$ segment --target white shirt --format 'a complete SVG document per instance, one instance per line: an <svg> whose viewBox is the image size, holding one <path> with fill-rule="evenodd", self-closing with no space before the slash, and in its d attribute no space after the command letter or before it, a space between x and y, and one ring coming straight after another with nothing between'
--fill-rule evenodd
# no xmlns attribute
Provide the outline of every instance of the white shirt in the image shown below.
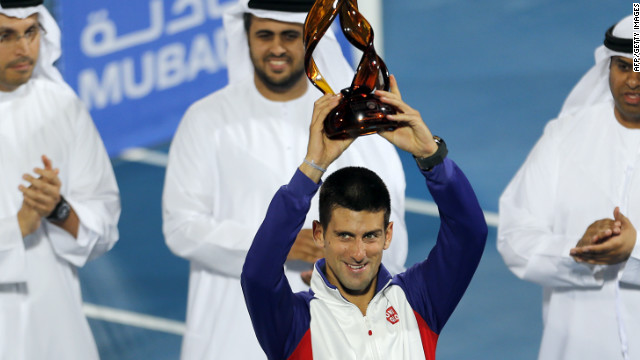
<svg viewBox="0 0 640 360"><path fill-rule="evenodd" d="M254 359L266 358L255 337L245 304L240 284L240 276L245 257L255 234L265 215L270 200L281 185L286 184L303 160L306 152L313 102L322 95L313 86L300 98L286 102L275 102L262 97L251 80L231 85L198 101L185 114L171 145L163 198L163 228L167 244L175 254L191 261L186 333L183 342L182 359ZM360 138L328 169L328 173L348 165L366 166L380 175L390 189L394 235L390 250L385 252L384 263L392 273L402 272L407 252L407 237L404 213L405 178L401 163L394 147L380 136L373 135ZM288 263L288 278L294 291L307 289L300 277L300 270L310 270L312 265ZM317 196L303 228L311 228L311 221L317 218Z"/></svg>
<svg viewBox="0 0 640 360"><path fill-rule="evenodd" d="M110 249L118 239L117 221L120 213L119 193L111 165L101 140L89 115L73 92L67 87L47 80L34 78L11 93L0 93L0 252L0 359L23 360L37 360L53 358L69 360L98 359L96 347L81 307L82 303L77 268ZM61 193L73 207L81 222L77 240L65 231L43 219L39 229L23 239L16 216L24 198L17 185L27 183L21 179L24 173L32 174L35 167L43 168L41 155L49 157L54 168L60 168L59 176L62 184Z"/></svg>
<svg viewBox="0 0 640 360"><path fill-rule="evenodd" d="M640 244L636 243L630 258L621 264L606 266L594 266L575 262L569 253L593 222L605 218L613 218L613 209L620 205L621 212L628 217L636 229L640 229L640 130L627 129L616 121L613 111L613 101L608 101L583 110L571 116L551 121L523 165L500 198L500 222L498 234L498 248L509 268L519 277L542 285L544 289L543 308L544 332L538 359L599 359L640 359Z"/></svg>

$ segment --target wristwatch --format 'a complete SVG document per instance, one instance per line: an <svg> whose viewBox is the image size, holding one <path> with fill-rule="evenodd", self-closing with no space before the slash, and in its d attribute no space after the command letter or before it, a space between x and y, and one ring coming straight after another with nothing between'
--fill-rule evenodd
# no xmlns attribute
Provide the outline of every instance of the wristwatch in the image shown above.
<svg viewBox="0 0 640 360"><path fill-rule="evenodd" d="M59 202L47 218L47 220L54 222L64 222L69 216L71 212L71 207L69 203L61 196Z"/></svg>
<svg viewBox="0 0 640 360"><path fill-rule="evenodd" d="M438 146L438 148L436 152L430 156L424 158L420 158L413 156L419 168L424 171L430 171L437 165L443 162L448 152L445 141L441 138L437 136L433 136L434 140Z"/></svg>

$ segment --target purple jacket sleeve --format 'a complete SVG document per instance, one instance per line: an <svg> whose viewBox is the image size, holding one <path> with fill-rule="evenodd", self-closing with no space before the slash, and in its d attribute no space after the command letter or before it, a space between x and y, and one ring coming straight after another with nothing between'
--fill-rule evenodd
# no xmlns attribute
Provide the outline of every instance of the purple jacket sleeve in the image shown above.
<svg viewBox="0 0 640 360"><path fill-rule="evenodd" d="M403 288L409 302L415 311L421 315L433 332L439 334L465 292L480 261L486 241L488 231L484 216L473 190L466 177L453 161L447 158L442 164L437 166L430 172L423 172L429 190L439 210L441 222L436 244L427 258L396 277L395 281Z"/></svg>
<svg viewBox="0 0 640 360"><path fill-rule="evenodd" d="M241 276L241 283L246 303L258 340L269 359L285 359L289 357L309 327L310 318L308 303L310 299L310 293L293 294L284 272L284 263L298 233L302 227L312 198L320 186L297 169L289 184L281 187L271 201L265 219L257 233L246 257Z"/></svg>

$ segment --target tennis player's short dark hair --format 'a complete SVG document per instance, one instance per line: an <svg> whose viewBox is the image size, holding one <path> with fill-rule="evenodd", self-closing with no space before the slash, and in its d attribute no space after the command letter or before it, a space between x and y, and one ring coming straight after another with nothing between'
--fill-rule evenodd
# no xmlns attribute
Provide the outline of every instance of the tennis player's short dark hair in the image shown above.
<svg viewBox="0 0 640 360"><path fill-rule="evenodd" d="M384 224L385 228L389 223L389 219L391 210L390 203L390 196L386 186L380 177L374 172L368 169L361 167L346 167L336 171L329 176L323 184L320 191L319 206L319 221L325 230L331 219L331 212L337 207L341 207L355 211L368 211L373 212L384 211Z"/></svg>

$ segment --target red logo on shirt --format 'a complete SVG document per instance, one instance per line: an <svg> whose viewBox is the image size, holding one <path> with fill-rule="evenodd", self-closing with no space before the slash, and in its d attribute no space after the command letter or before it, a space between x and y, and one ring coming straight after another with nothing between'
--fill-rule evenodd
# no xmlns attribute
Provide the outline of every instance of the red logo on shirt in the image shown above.
<svg viewBox="0 0 640 360"><path fill-rule="evenodd" d="M387 309L386 310L386 318L391 324L395 324L399 322L399 316L393 307L392 306Z"/></svg>

